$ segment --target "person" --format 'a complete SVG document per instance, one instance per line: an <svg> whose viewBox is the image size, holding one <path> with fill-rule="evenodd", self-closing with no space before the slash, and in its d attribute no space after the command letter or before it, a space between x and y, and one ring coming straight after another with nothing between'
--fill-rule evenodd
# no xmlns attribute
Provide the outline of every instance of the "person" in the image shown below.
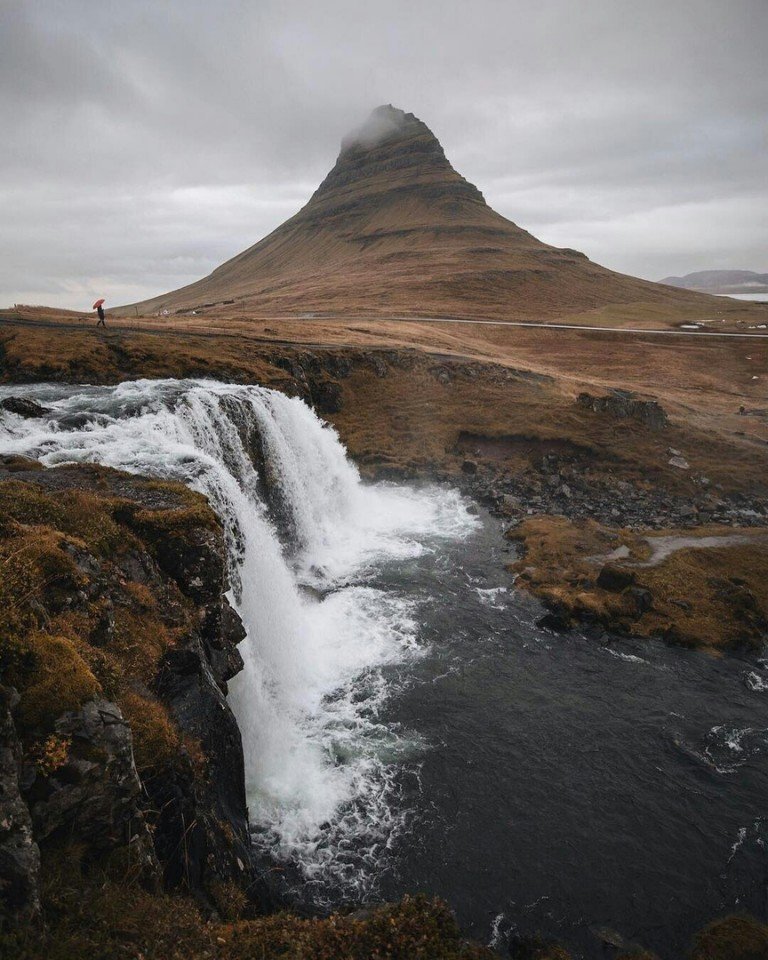
<svg viewBox="0 0 768 960"><path fill-rule="evenodd" d="M105 315L102 303L100 303L97 308L98 319L97 326L98 327L100 326L105 328Z"/></svg>

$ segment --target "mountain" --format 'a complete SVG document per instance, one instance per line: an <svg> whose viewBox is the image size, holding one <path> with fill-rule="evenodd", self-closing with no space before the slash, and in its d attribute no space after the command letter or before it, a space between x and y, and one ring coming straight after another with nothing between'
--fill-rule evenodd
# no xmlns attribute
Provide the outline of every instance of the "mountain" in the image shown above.
<svg viewBox="0 0 768 960"><path fill-rule="evenodd" d="M768 273L758 273L746 270L707 270L690 273L681 277L671 276L664 279L661 283L684 289L717 294L733 294L768 293Z"/></svg>
<svg viewBox="0 0 768 960"><path fill-rule="evenodd" d="M612 304L689 302L697 297L604 269L576 250L549 246L490 208L480 191L453 169L434 133L415 116L388 105L375 109L363 126L344 139L335 165L303 208L265 238L227 262L200 281L129 307L131 313L218 312L259 315L339 314L488 317L513 320L550 318L592 310Z"/></svg>

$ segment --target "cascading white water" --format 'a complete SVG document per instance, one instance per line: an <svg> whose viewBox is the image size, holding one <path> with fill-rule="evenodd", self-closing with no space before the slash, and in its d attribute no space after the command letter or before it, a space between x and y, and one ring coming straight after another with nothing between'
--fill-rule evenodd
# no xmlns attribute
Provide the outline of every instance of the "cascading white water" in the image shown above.
<svg viewBox="0 0 768 960"><path fill-rule="evenodd" d="M415 747L406 735L379 720L379 709L391 687L381 670L420 655L417 612L398 595L366 585L366 577L378 564L420 555L436 537L463 537L475 524L456 492L363 484L334 432L301 401L267 389L198 381L131 381L115 387L60 387L0 388L0 395L25 393L50 407L50 417L26 421L10 413L0 414L0 452L30 455L49 465L85 460L156 477L180 479L206 495L223 522L229 544L233 602L248 632L240 648L246 667L231 683L230 700L242 731L250 812L259 839L277 855L301 864L306 877L342 880L349 876L365 886L365 852L384 844L403 815L393 802L392 785L399 760ZM355 848L360 854L352 861L345 852Z"/></svg>

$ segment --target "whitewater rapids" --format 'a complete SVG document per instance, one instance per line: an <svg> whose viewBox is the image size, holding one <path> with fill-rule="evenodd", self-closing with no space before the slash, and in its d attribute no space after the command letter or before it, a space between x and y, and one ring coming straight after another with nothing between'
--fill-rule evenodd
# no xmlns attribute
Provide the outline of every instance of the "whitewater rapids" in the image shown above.
<svg viewBox="0 0 768 960"><path fill-rule="evenodd" d="M433 488L415 490L390 484L364 484L334 431L302 401L262 387L229 385L210 381L140 380L109 387L48 385L0 390L0 394L31 396L51 411L45 418L25 420L9 412L0 416L0 452L33 457L49 467L70 462L90 462L158 478L180 480L206 495L223 523L229 548L231 599L248 633L240 648L245 669L231 681L229 698L242 732L249 808L255 837L273 856L298 864L306 880L354 884L357 896L364 892L367 872L373 878L377 860L401 827L407 812L399 807L394 786L397 769L419 753L419 738L379 720L379 711L395 682L381 670L423 656L415 601L365 583L378 564L418 557L442 539L462 539L477 523L456 491Z"/></svg>

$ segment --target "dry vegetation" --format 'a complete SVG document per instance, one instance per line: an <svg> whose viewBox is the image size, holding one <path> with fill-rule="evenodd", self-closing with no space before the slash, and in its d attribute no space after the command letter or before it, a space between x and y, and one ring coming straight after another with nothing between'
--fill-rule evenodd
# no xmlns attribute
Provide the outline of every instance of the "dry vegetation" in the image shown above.
<svg viewBox="0 0 768 960"><path fill-rule="evenodd" d="M240 916L244 903L241 895L223 890L219 917L205 916L191 898L146 891L127 872L119 857L97 867L83 865L77 848L66 844L47 859L43 879L44 927L28 927L0 933L0 954L10 960L73 960L90 956L94 960L291 960L492 960L499 955L487 948L464 940L449 909L440 901L421 896L407 897L395 904L324 918L301 918L284 912L245 920ZM689 960L763 960L768 954L768 927L745 914L717 920L695 937ZM510 960L570 960L571 956L562 946L533 939L518 942L510 948ZM638 950L621 953L616 960L658 960L654 954Z"/></svg>
<svg viewBox="0 0 768 960"><path fill-rule="evenodd" d="M71 327L0 326L0 379L6 381L117 382L135 377L192 376L261 383L281 389L296 387L288 368L308 356L323 364L330 356L348 359L352 375L338 381L343 401L340 411L328 413L354 457L389 459L401 465L456 465L455 450L460 434L470 432L494 438L513 437L563 440L589 447L603 463L634 464L636 471L658 472L671 483L682 482L679 472L668 467L667 446L682 447L693 469L732 489L760 488L768 474L768 402L768 341L656 341L639 335L622 338L572 331L428 326L415 324L252 323L236 326L231 333L191 334L174 321L163 333L125 330L105 334ZM655 436L631 423L602 419L575 407L574 398L583 390L598 392L618 387L657 397L670 415L672 427ZM738 415L741 405L756 415Z"/></svg>
<svg viewBox="0 0 768 960"><path fill-rule="evenodd" d="M760 649L768 629L768 530L756 529L740 532L734 544L734 529L702 526L693 531L664 531L664 537L715 538L723 545L679 549L652 565L653 545L660 535L610 528L592 521L574 522L558 517L535 517L513 528L508 535L522 546L522 555L510 568L516 575L516 582L538 595L557 617L550 621L562 627L587 622L636 636L664 638L680 644L713 648L736 647ZM618 549L627 554L619 559L609 559Z"/></svg>
<svg viewBox="0 0 768 960"><path fill-rule="evenodd" d="M680 500L699 498L705 485L715 498L735 494L747 499L768 494L768 341L660 338L579 331L366 321L206 319L207 333L188 329L199 317L136 322L102 334L69 316L33 313L0 327L0 374L6 382L33 380L112 382L142 376L206 376L267 385L315 400L319 388L332 387L340 401L324 412L365 472L458 477L465 456L477 461L481 477L525 477L549 453L570 455L588 480L608 485L623 481L649 491L663 490ZM700 643L718 645L736 642L746 612L708 581L736 578L751 582L750 565L760 568L759 550L730 549L677 556L643 578L655 595L654 610L633 618L621 596L599 596L602 613L583 597L571 609L592 618L614 613L621 628L691 642L701 628ZM575 403L582 390L598 396L619 387L659 401L669 417L669 426L657 432L632 419L616 420ZM553 592L585 594L571 586L586 578L577 553L553 542L549 574L540 563L537 583L518 580L554 603ZM649 581L663 574L672 582L685 562L697 585L695 599L676 595L670 586ZM681 470L670 464L669 449L681 449L691 469ZM736 618L731 631L716 620L724 614ZM684 609L694 599L705 604L697 614ZM760 618L756 612L747 634L757 636ZM764 597L757 584L752 592L760 609Z"/></svg>
<svg viewBox="0 0 768 960"><path fill-rule="evenodd" d="M565 450L583 458L594 475L664 486L684 497L703 473L723 491L765 491L768 462L764 418L738 416L738 406L763 404L750 377L768 372L766 348L732 341L660 342L639 336L620 340L579 332L458 328L383 322L238 321L208 337L185 329L181 319L158 329L92 331L73 318L41 318L52 327L0 325L0 371L5 381L115 382L137 376L211 376L302 392L292 362L312 372L307 386L332 381L340 387L341 408L328 414L357 460L367 469L457 475L470 446L482 473L525 475L544 453ZM184 601L171 593L160 601L119 571L120 556L201 523L216 523L201 499L177 489L174 510L143 510L98 487L98 469L94 485L54 496L12 479L0 484L0 618L3 674L22 691L20 722L27 750L45 770L55 769L72 746L52 735L53 719L98 692L117 700L133 729L135 758L143 778L181 754L202 772L206 761L181 736L164 706L150 693L145 680L185 627ZM240 889L212 890L220 919L204 917L189 898L145 893L118 864L76 867L76 850L46 862L45 930L17 932L0 941L4 955L22 960L68 960L73 957L216 958L449 958L491 956L484 948L464 945L444 906L416 898L368 915L307 920L284 915L240 920L246 905ZM602 565L588 560L625 544L642 563L647 551L641 533L538 516L516 528L526 554L515 567L519 583L528 586L567 618L609 621L633 633L716 647L755 642L768 609L768 552L762 539L714 550L676 552L656 567L638 567L629 588L606 590L595 584ZM578 392L624 386L659 398L672 419L669 429L656 434L637 422L610 420L574 404ZM691 955L696 960L756 960L765 956L765 928L746 918L722 921L700 935ZM72 557L92 554L120 597L109 650L96 642L105 611L96 603L74 610L66 599L88 592L90 575ZM519 957L566 960L561 947L528 945ZM684 474L668 465L668 446L683 448L692 468ZM637 595L628 589L650 592L653 606L639 613Z"/></svg>
<svg viewBox="0 0 768 960"><path fill-rule="evenodd" d="M150 511L109 492L110 471L85 468L96 489L75 489L49 492L32 483L9 479L0 483L0 669L5 683L15 687L22 696L15 715L20 735L30 753L49 758L55 721L62 713L78 709L97 694L116 701L133 722L137 764L143 772L178 753L179 735L165 707L148 692L163 654L191 629L191 606L169 579L161 595L129 576L129 570L142 571L142 555L152 554L153 539L167 534L168 527L217 523L204 500L182 487L137 481L148 491L174 498L174 509Z"/></svg>
<svg viewBox="0 0 768 960"><path fill-rule="evenodd" d="M216 269L212 274L183 288L119 310L122 316L169 314L214 317L310 315L437 316L554 321L575 316L578 322L633 323L638 314L655 314L664 326L695 320L750 319L760 314L749 304L726 305L719 299L609 271L574 249L551 247L489 208L479 190L454 170L428 126L413 116L390 106L379 108L371 118L376 128L384 114L391 133L383 139L345 139L335 166L302 209L265 238Z"/></svg>
<svg viewBox="0 0 768 960"><path fill-rule="evenodd" d="M300 918L285 912L243 921L233 914L228 920L206 918L190 897L150 893L128 878L118 859L104 867L87 869L78 862L78 850L67 845L47 861L44 879L45 929L27 928L0 936L0 953L9 960L72 960L89 957L99 960L262 960L374 960L491 960L495 955L482 946L465 943L448 908L442 902L416 897L358 915L334 915L328 918ZM228 901L222 914L238 912L239 899L222 891L222 900Z"/></svg>

